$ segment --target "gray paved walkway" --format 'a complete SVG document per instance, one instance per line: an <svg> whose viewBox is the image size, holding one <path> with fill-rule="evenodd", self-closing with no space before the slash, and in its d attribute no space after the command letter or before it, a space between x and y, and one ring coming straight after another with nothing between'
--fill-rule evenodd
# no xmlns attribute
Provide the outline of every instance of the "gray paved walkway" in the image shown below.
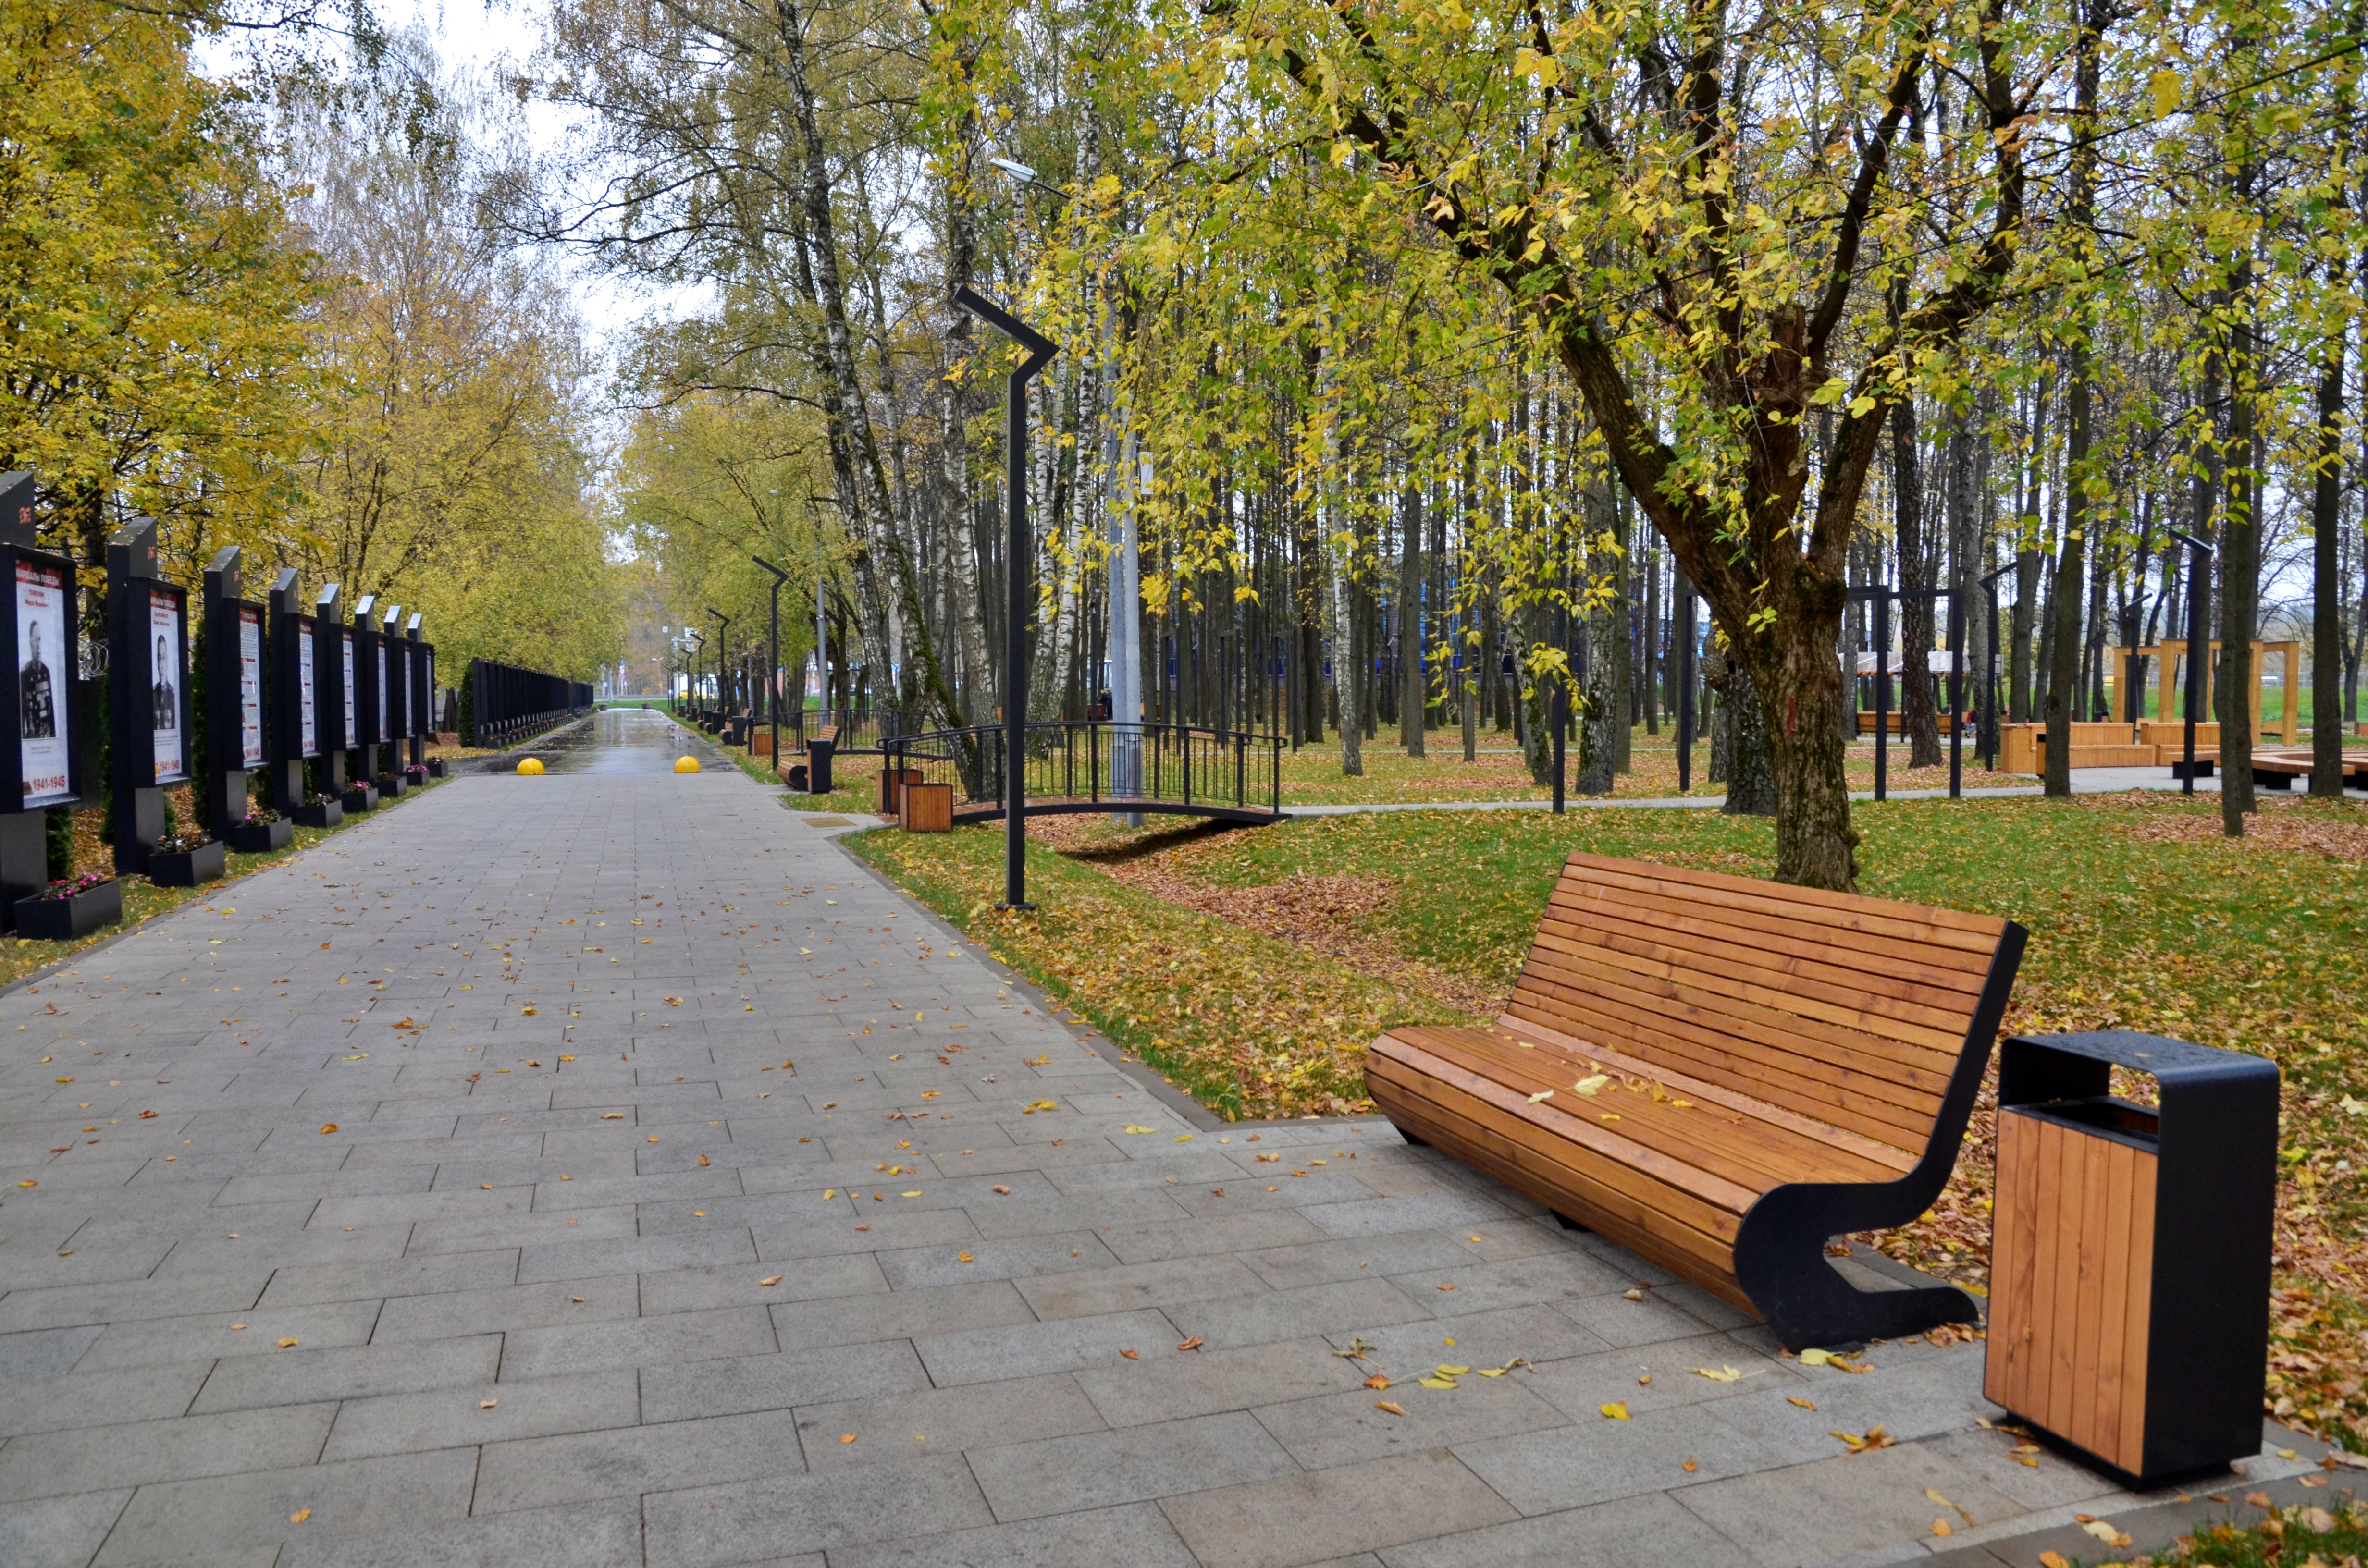
<svg viewBox="0 0 2368 1568"><path fill-rule="evenodd" d="M1979 1346L1878 1346L1863 1376L1798 1366L1736 1312L1365 1122L1195 1129L1077 1031L736 772L462 778L0 1001L0 1564L320 1568L325 1565L1121 1564L1749 1564L1900 1561L1991 1537L2076 1549L2071 1516L2138 1506L2079 1470L1977 1427ZM1827 1433L1881 1425L1900 1445L1853 1459ZM1415 1381L1439 1365L1497 1367L1529 1364L1436 1390ZM2305 1467L2264 1457L2248 1484Z"/></svg>

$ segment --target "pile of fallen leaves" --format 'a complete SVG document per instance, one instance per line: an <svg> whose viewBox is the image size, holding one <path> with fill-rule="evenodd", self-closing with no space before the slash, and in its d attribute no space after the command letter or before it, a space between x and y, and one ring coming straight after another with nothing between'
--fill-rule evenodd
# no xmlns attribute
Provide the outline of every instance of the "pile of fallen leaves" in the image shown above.
<svg viewBox="0 0 2368 1568"><path fill-rule="evenodd" d="M1359 1114L1372 1109L1364 1089L1361 1061L1368 1042L1399 1024L1465 1021L1441 1003L1273 938L1170 903L1033 845L1028 860L1034 913L997 911L1003 871L1001 832L973 829L941 835L869 834L848 841L852 847L990 950L1209 1106L1229 1118Z"/></svg>

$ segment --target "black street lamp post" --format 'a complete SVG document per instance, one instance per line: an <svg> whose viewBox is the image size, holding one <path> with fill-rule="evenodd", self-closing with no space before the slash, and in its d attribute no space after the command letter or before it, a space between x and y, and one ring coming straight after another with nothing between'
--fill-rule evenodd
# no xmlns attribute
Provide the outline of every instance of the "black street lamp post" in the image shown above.
<svg viewBox="0 0 2368 1568"><path fill-rule="evenodd" d="M772 767L778 775L780 765L780 620L779 601L780 590L787 580L787 574L762 559L752 557L752 561L774 577L770 591L770 619L768 667L766 679L767 710L770 724Z"/></svg>
<svg viewBox="0 0 2368 1568"><path fill-rule="evenodd" d="M2184 684L2184 719L2182 794L2191 796L2195 792L2197 726L2203 701L2203 676L2209 658L2205 608L2214 548L2201 539L2175 528L2167 528L2166 531L2190 547L2189 616L2186 678Z"/></svg>
<svg viewBox="0 0 2368 1568"><path fill-rule="evenodd" d="M1021 347L1024 355L1007 379L1007 500L1005 699L1002 710L1006 733L1005 790L1007 884L1004 909L1031 909L1025 898L1024 757L1027 684L1025 628L1028 613L1026 568L1032 556L1027 514L1029 452L1026 385L1059 351L1059 346L966 286L955 291L954 303L995 327Z"/></svg>
<svg viewBox="0 0 2368 1568"><path fill-rule="evenodd" d="M706 613L716 618L720 623L714 664L716 686L716 702L712 716L720 722L728 714L730 707L723 679L725 660L728 656L728 632L732 619L709 607Z"/></svg>

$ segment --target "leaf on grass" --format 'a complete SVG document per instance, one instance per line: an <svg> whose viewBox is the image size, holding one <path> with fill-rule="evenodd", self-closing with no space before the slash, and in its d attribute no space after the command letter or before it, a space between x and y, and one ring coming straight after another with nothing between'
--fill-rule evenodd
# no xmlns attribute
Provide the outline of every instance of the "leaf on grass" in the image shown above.
<svg viewBox="0 0 2368 1568"><path fill-rule="evenodd" d="M1612 1402L1601 1404L1600 1408L1601 1415L1607 1418L1624 1421L1632 1418L1624 1402Z"/></svg>
<svg viewBox="0 0 2368 1568"><path fill-rule="evenodd" d="M1406 1415L1404 1408L1397 1403L1384 1400L1375 1402L1375 1408L1395 1415L1402 1416Z"/></svg>

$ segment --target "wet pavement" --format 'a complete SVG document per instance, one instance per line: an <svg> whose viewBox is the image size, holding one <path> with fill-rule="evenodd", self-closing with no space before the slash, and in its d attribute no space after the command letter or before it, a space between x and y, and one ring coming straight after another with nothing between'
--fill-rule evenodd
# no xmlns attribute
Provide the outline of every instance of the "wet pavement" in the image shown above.
<svg viewBox="0 0 2368 1568"><path fill-rule="evenodd" d="M487 772L513 772L518 761L530 756L542 761L549 774L669 774L682 755L697 757L703 769L735 766L702 735L656 710L634 709L600 709L587 722L575 724L507 753L479 769Z"/></svg>

